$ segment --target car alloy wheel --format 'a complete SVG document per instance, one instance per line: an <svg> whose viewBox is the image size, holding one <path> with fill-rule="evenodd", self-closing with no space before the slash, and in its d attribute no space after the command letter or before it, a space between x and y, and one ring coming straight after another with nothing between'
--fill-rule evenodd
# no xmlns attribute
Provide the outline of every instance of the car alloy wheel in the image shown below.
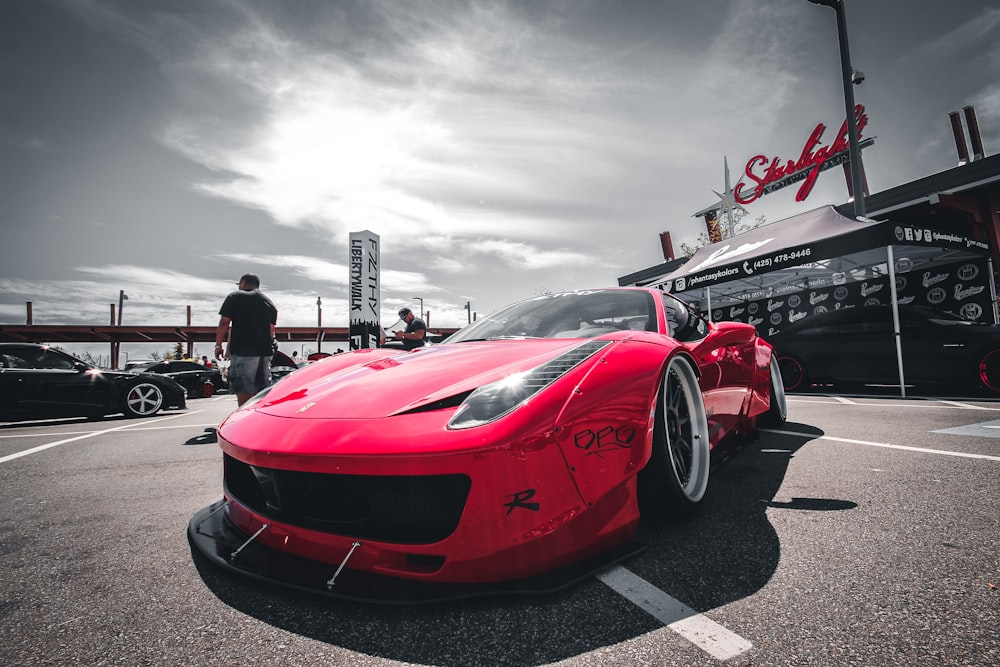
<svg viewBox="0 0 1000 667"><path fill-rule="evenodd" d="M783 379L777 358L772 353L769 364L770 386L770 402L768 411L761 418L761 423L770 426L779 426L785 423L787 419L787 401Z"/></svg>
<svg viewBox="0 0 1000 667"><path fill-rule="evenodd" d="M789 356L778 357L777 362L784 389L786 391L792 391L804 389L806 384L807 374L804 366L801 362L794 358Z"/></svg>
<svg viewBox="0 0 1000 667"><path fill-rule="evenodd" d="M129 387L125 397L124 406L124 411L127 417L144 417L154 415L162 408L164 398L162 390L156 385L148 382L137 382Z"/></svg>
<svg viewBox="0 0 1000 667"><path fill-rule="evenodd" d="M978 370L979 380L990 392L1000 393L1000 350L992 350L984 355L979 363Z"/></svg>
<svg viewBox="0 0 1000 667"><path fill-rule="evenodd" d="M692 362L686 356L678 355L669 362L658 393L653 444L650 461L640 478L640 500L643 511L658 517L690 514L695 510L705 493L709 479L710 445L706 411Z"/></svg>

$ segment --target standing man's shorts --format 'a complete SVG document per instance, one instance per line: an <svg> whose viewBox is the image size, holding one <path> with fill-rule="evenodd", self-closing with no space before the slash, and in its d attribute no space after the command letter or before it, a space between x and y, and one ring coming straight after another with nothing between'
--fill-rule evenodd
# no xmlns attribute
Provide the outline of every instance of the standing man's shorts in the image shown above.
<svg viewBox="0 0 1000 667"><path fill-rule="evenodd" d="M255 394L271 384L270 364L271 356L262 356L264 357L232 355L230 359L230 364L228 374L229 394Z"/></svg>

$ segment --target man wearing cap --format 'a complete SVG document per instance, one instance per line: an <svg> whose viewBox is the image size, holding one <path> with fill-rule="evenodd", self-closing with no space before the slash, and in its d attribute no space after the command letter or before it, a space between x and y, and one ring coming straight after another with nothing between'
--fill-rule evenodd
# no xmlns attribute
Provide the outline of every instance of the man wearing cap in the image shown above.
<svg viewBox="0 0 1000 667"><path fill-rule="evenodd" d="M416 318L409 308L403 307L398 312L400 319L407 324L405 331L397 331L393 333L397 340L402 340L404 349L409 350L424 346L425 343L426 325L420 318Z"/></svg>
<svg viewBox="0 0 1000 667"><path fill-rule="evenodd" d="M220 317L216 335L215 359L230 359L228 378L230 392L236 394L239 407L261 390L270 385L270 361L275 349L274 328L276 323L277 311L271 300L260 292L258 275L248 273L239 278L238 289L227 295L219 311ZM224 353L223 345L226 340L230 342Z"/></svg>

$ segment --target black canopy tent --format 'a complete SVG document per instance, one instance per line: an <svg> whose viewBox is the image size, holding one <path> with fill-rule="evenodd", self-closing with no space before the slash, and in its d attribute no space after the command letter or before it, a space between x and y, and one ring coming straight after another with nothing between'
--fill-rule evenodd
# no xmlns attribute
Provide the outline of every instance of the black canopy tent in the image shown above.
<svg viewBox="0 0 1000 667"><path fill-rule="evenodd" d="M989 291L981 296L977 308L990 323L997 324L996 293L986 244L957 233L883 221L845 217L830 205L761 227L699 249L683 266L651 283L697 305L711 319L742 319L757 325L765 337L784 322L790 322L824 310L831 306L835 292L838 307L852 305L841 300L853 291L860 300L879 290L889 293L901 392L906 397L899 320L897 287L908 284L905 276L897 280L897 272L923 276L924 285L940 266L973 260L984 264L981 279ZM943 309L950 305L930 300ZM782 306L784 312L772 312Z"/></svg>
<svg viewBox="0 0 1000 667"><path fill-rule="evenodd" d="M758 227L726 240L700 248L683 266L661 279L657 284L676 295L690 290L739 281L830 258L847 255L862 249L884 247L887 243L886 223L864 219L858 220L842 216L833 206L825 206L778 222Z"/></svg>

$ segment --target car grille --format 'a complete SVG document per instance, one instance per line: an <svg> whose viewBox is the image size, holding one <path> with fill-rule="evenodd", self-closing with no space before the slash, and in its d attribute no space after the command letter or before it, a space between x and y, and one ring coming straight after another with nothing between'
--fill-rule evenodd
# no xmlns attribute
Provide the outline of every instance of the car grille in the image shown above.
<svg viewBox="0 0 1000 667"><path fill-rule="evenodd" d="M401 544L428 544L442 540L454 532L460 519L471 485L471 479L461 474L412 476L350 475L298 472L251 466L226 455L224 465L226 491L231 497L254 511L275 521L329 533Z"/></svg>

